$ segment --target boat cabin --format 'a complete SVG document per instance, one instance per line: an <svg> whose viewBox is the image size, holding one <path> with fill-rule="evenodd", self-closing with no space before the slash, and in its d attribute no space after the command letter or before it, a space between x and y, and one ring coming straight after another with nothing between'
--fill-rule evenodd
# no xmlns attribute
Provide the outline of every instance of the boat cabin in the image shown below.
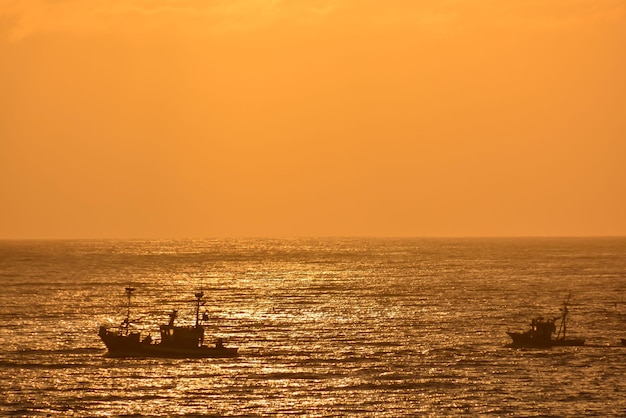
<svg viewBox="0 0 626 418"><path fill-rule="evenodd" d="M180 348L195 348L199 347L203 344L204 334L204 327L200 325L192 326L175 326L174 323L178 311L174 310L169 315L170 319L167 325L161 325L160 327L161 345Z"/></svg>
<svg viewBox="0 0 626 418"><path fill-rule="evenodd" d="M556 330L555 320L559 318L553 319L544 319L543 317L539 317L532 319L531 324L531 334L533 339L538 340L543 340L548 341L552 339L552 335Z"/></svg>

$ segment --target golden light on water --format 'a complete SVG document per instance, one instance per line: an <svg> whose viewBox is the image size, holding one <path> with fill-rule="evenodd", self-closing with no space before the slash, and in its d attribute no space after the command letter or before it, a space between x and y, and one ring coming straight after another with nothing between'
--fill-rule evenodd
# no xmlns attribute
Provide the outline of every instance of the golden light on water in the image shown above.
<svg viewBox="0 0 626 418"><path fill-rule="evenodd" d="M6 262L0 268L5 283L0 288L0 346L0 412L22 415L46 414L91 416L144 414L155 415L352 415L494 415L529 416L553 413L575 415L584 410L591 416L619 416L625 404L621 394L623 370L620 320L624 310L617 297L623 290L624 239L613 238L591 239L486 239L242 240L180 241L175 243L112 241L21 241L1 243L0 254ZM227 347L239 347L240 357L227 359L108 358L98 335L99 324L119 324L126 314L125 286L135 287L131 313L134 331L154 332L172 309L178 309L180 325L193 323L195 294L202 282L208 303L205 307L209 314L205 342L210 345L220 336ZM507 347L507 330L525 326L532 315L557 313L565 287L573 287L571 331L588 339L588 346L520 350Z"/></svg>

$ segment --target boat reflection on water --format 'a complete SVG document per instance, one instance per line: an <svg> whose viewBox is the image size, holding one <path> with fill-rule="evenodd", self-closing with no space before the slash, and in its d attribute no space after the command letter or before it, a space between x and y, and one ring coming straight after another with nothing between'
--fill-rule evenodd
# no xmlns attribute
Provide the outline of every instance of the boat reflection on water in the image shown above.
<svg viewBox="0 0 626 418"><path fill-rule="evenodd" d="M175 326L177 311L173 310L169 315L169 322L160 326L160 341L153 341L150 335L142 339L140 333L130 330L130 315L131 295L135 289L127 286L126 293L128 299L127 316L118 328L109 328L100 325L98 334L108 349L108 356L115 357L150 357L173 358L221 358L236 357L238 353L238 347L225 347L223 339L218 338L213 346L204 345L204 327L201 323L209 319L206 313L200 316L200 308L204 295L202 291L195 294L196 302L196 317L194 326Z"/></svg>
<svg viewBox="0 0 626 418"><path fill-rule="evenodd" d="M558 317L545 319L541 317L532 319L530 329L524 332L506 332L512 339L511 347L541 347L564 346L581 346L585 344L585 339L579 338L567 338L567 323L569 295L562 309L562 314ZM553 339L553 335L557 330L556 321L560 319L560 325L557 335Z"/></svg>

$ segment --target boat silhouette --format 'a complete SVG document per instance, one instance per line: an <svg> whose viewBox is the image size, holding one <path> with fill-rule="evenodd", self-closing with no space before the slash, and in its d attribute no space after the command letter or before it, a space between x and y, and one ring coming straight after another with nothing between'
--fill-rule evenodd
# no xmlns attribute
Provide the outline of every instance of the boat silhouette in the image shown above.
<svg viewBox="0 0 626 418"><path fill-rule="evenodd" d="M585 339L579 338L567 338L567 317L569 312L568 305L571 294L571 292L561 309L561 316L546 319L542 317L533 318L530 325L530 329L524 332L506 332L512 339L511 346L534 347L571 346L581 346L585 344ZM560 324L556 338L552 335L557 332L556 321L560 320Z"/></svg>
<svg viewBox="0 0 626 418"><path fill-rule="evenodd" d="M130 316L131 298L134 288L126 286L126 293L128 300L126 317L117 328L108 328L104 325L100 326L98 334L107 348L109 357L150 357L173 358L221 358L236 357L238 353L238 347L225 347L223 339L218 338L213 346L204 345L204 327L201 322L209 319L206 313L200 316L200 308L204 295L202 291L195 293L196 316L194 326L178 326L174 324L177 317L177 310L173 310L169 315L169 323L160 325L160 341L153 341L150 335L142 339L140 333L130 330Z"/></svg>

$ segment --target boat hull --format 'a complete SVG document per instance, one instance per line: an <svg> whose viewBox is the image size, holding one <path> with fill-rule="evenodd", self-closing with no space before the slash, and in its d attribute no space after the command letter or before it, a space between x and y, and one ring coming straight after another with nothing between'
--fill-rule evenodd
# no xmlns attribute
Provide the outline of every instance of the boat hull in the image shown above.
<svg viewBox="0 0 626 418"><path fill-rule="evenodd" d="M541 347L564 346L581 346L585 344L585 339L553 339L539 338L531 333L527 332L506 332L511 337L513 346L532 347Z"/></svg>
<svg viewBox="0 0 626 418"><path fill-rule="evenodd" d="M126 335L119 335L118 333L101 329L99 335L103 342L107 348L109 357L145 357L168 358L230 358L238 356L238 348L234 347L227 347L219 346L211 347L203 345L198 347L187 347L167 346L160 343L153 343L150 341L140 341L139 333L133 333Z"/></svg>

